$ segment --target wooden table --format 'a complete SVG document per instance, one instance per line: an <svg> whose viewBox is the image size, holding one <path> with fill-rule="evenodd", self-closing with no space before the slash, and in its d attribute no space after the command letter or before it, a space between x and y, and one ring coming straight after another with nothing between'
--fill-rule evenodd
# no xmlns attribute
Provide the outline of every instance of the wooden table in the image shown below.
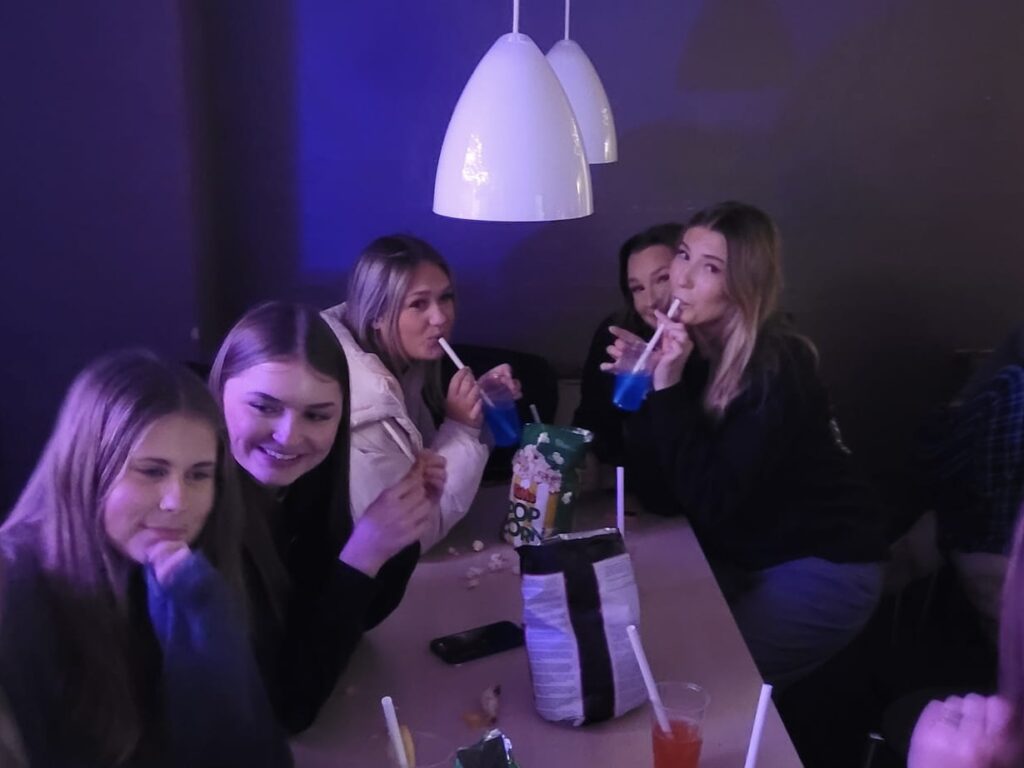
<svg viewBox="0 0 1024 768"><path fill-rule="evenodd" d="M498 682L503 687L499 727L509 736L521 768L556 766L652 766L649 717L646 706L613 721L577 728L545 722L535 712L525 649L520 648L458 666L447 666L428 651L429 639L502 619L521 622L522 607L518 576L510 570L486 572L491 553L502 552L511 564L519 561L513 550L496 537L507 506L507 485L483 488L467 518L419 564L402 604L391 617L364 638L340 684L313 727L293 741L297 768L385 767L379 698L390 694L398 705L400 719L413 729L438 734L457 747L474 742L480 734L465 724L461 714L474 708L483 689ZM696 681L710 691L711 701L705 723L701 768L742 768L761 680L689 525L683 520L628 516L626 542L633 561L641 603L641 633L656 679ZM802 765L774 707L770 705L757 768L791 768ZM577 514L576 530L614 525L614 497L603 495L583 501ZM467 589L466 571L476 565L486 571L477 588ZM477 554L469 545L476 538L488 544ZM448 554L449 546L457 547L459 555Z"/></svg>

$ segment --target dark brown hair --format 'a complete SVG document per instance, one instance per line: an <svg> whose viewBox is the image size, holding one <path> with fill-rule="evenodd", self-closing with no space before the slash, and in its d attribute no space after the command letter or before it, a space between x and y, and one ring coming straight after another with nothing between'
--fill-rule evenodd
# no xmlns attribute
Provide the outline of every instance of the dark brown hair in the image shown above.
<svg viewBox="0 0 1024 768"><path fill-rule="evenodd" d="M628 274L629 259L633 255L652 246L661 245L669 248L675 253L682 231L682 225L675 223L667 223L650 227L634 235L624 242L618 251L618 275L619 285L625 304L620 323L629 330L646 328L646 324L636 311L632 294L629 287Z"/></svg>
<svg viewBox="0 0 1024 768"><path fill-rule="evenodd" d="M316 310L301 304L273 301L258 306L246 313L230 331L221 346L210 372L209 387L222 407L225 382L253 366L272 361L292 360L301 361L340 384L342 406L338 429L332 447L324 461L294 482L288 489L283 505L288 515L301 516L305 534L313 532L322 539L319 551L337 553L350 532L352 523L349 496L350 408L348 363L334 333ZM272 546L266 508L256 508L247 495L246 524L246 546L270 596L279 618L283 616L284 589L288 588L285 567ZM247 486L255 483L247 474L242 473Z"/></svg>

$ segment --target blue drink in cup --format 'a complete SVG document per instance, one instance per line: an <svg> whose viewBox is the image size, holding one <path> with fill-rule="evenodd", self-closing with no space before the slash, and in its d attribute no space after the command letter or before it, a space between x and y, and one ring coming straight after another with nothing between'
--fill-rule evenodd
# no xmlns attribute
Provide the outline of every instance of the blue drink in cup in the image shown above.
<svg viewBox="0 0 1024 768"><path fill-rule="evenodd" d="M633 412L639 410L648 393L652 387L652 375L642 370L635 373L628 371L617 373L615 377L615 383L613 393L613 404L621 410Z"/></svg>
<svg viewBox="0 0 1024 768"><path fill-rule="evenodd" d="M633 412L639 410L648 393L652 387L652 374L649 358L642 367L637 368L637 364L642 355L645 345L634 341L628 341L616 366L612 402L618 408L624 411Z"/></svg>
<svg viewBox="0 0 1024 768"><path fill-rule="evenodd" d="M501 380L490 378L483 378L478 382L484 399L483 406L484 417L494 439L496 446L501 447L519 445L522 427L511 391Z"/></svg>

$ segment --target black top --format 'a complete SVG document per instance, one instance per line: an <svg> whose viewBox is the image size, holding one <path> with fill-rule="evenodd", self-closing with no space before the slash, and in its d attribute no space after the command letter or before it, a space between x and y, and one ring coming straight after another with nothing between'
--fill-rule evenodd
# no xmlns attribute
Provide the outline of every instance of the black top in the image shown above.
<svg viewBox="0 0 1024 768"><path fill-rule="evenodd" d="M794 336L768 334L763 336L751 364L751 370L771 370L766 361L775 359L774 373L757 374L717 421L706 413L701 401L709 376L709 363L694 349L684 369L681 383L651 394L647 400L661 460L677 499L684 508L707 555L753 570L812 555L835 562L869 562L887 559L879 509L853 471L850 454L841 441L826 392L817 372L816 357L806 342Z"/></svg>
<svg viewBox="0 0 1024 768"><path fill-rule="evenodd" d="M651 424L650 406L645 402L637 412L626 412L613 405L614 375L600 369L600 364L609 360L606 349L616 340L607 327L617 325L647 340L654 331L642 321L620 313L613 313L604 319L595 330L581 375L581 400L573 418L573 426L585 428L595 433L591 448L601 463L625 467L627 491L637 494L645 509L660 514L675 514L679 511L660 467Z"/></svg>
<svg viewBox="0 0 1024 768"><path fill-rule="evenodd" d="M194 554L183 563L167 585L160 585L150 569L134 568L129 593L129 608L138 697L143 727L140 745L120 764L128 768L283 768L291 765L291 755L282 729L275 723L246 637L235 597L201 554ZM8 557L0 633L0 682L6 692L31 765L40 768L97 768L110 762L99 757L89 734L79 733L71 717L67 688L77 653L70 646L66 622L60 621L49 583L32 553L24 552Z"/></svg>
<svg viewBox="0 0 1024 768"><path fill-rule="evenodd" d="M264 583L257 576L250 557L247 570L256 656L276 715L288 731L294 734L310 726L334 688L364 632L382 622L399 605L421 552L416 542L385 563L374 579L338 559L339 552L351 533L351 520L344 526L340 544L328 533L326 522L307 507L299 508L275 497L246 476L244 480L247 514L265 514L270 523L273 546L289 577L282 608L283 619L278 617Z"/></svg>

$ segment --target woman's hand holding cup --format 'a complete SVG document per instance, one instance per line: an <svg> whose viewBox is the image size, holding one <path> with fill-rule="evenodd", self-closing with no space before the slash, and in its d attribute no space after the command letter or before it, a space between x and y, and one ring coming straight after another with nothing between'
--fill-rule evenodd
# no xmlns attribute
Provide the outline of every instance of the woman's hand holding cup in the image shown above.
<svg viewBox="0 0 1024 768"><path fill-rule="evenodd" d="M483 405L479 387L471 371L467 366L456 372L449 383L445 406L445 417L478 429L482 426L483 418Z"/></svg>

